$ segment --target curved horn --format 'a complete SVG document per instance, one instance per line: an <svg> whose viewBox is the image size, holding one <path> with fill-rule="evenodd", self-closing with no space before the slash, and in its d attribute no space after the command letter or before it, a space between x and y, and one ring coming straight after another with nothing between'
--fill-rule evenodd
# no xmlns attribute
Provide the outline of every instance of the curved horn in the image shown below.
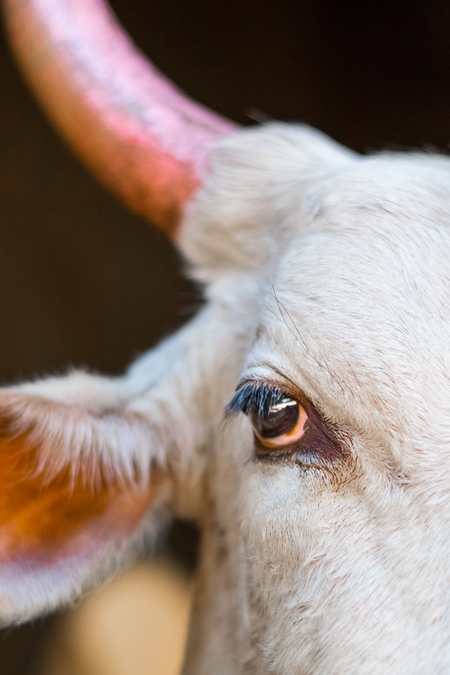
<svg viewBox="0 0 450 675"><path fill-rule="evenodd" d="M118 24L108 7L100 0L4 0L8 28L13 48L29 82L49 115L68 140L75 151L105 185L119 195L131 209L146 217L169 234L173 234L186 202L200 184L207 153L220 137L231 132L235 128L232 123L190 100L177 89L144 58Z"/></svg>

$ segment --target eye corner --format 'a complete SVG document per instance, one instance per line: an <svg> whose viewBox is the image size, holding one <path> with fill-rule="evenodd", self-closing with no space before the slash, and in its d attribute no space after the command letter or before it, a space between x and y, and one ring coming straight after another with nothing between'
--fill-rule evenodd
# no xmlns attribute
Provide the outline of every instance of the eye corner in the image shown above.
<svg viewBox="0 0 450 675"><path fill-rule="evenodd" d="M253 392L254 386L249 382L241 382L238 386L231 400L227 405L225 409L225 417L230 417L242 412L242 413L247 414L248 408Z"/></svg>

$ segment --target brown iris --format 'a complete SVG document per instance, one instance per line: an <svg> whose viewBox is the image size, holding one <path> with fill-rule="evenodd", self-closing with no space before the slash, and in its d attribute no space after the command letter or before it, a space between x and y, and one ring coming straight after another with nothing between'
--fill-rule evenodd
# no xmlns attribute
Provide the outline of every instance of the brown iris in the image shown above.
<svg viewBox="0 0 450 675"><path fill-rule="evenodd" d="M296 400L289 397L282 393L272 397L271 403L262 410L255 407L249 411L249 416L255 435L262 446L268 449L279 449L297 442L302 438L305 432L305 426L308 418L305 410Z"/></svg>

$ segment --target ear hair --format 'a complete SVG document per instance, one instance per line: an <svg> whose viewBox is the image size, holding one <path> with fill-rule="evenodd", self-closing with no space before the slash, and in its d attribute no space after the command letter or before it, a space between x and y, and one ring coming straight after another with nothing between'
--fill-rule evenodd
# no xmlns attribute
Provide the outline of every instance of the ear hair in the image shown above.
<svg viewBox="0 0 450 675"><path fill-rule="evenodd" d="M49 481L59 473L67 469L74 475L79 476L93 488L104 481L108 484L148 480L151 463L164 467L165 455L155 436L155 431L144 417L138 413L128 411L124 408L106 410L94 413L72 406L38 397L15 394L0 394L0 443L21 445L23 449L40 448L37 466L32 470L40 474L44 469Z"/></svg>
<svg viewBox="0 0 450 675"><path fill-rule="evenodd" d="M23 621L41 612L69 602L82 591L96 584L130 555L146 533L154 536L157 522L163 519L161 509L169 494L169 481L162 450L152 452L158 444L143 416L122 409L106 410L95 415L79 408L33 396L5 391L0 394L0 623ZM154 522L149 530L149 517Z"/></svg>

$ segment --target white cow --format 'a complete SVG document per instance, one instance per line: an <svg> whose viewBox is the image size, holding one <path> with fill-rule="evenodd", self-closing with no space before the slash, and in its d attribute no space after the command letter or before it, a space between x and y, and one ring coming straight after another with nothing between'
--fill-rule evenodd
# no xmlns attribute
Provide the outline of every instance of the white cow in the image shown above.
<svg viewBox="0 0 450 675"><path fill-rule="evenodd" d="M205 153L174 200L157 207L161 225L174 223L174 211L184 211L177 238L192 275L204 285L205 307L189 325L132 365L122 378L112 379L81 372L1 389L0 516L0 614L4 624L22 621L70 602L131 559L144 540L155 538L173 514L196 520L203 532L197 593L184 672L188 675L386 675L450 674L450 162L447 158L422 154L356 155L309 128L275 123L260 129L225 134L209 153L201 186L191 198ZM69 5L93 12L93 0L9 0L10 28L17 46L31 8L49 6L59 21ZM83 110L102 109L93 88L85 97ZM119 185L118 191L143 212L152 208L145 206ZM70 116L66 110L58 122L73 140ZM77 78L60 96L77 96ZM212 136L224 135L226 123L219 120ZM116 186L110 161L105 181Z"/></svg>

